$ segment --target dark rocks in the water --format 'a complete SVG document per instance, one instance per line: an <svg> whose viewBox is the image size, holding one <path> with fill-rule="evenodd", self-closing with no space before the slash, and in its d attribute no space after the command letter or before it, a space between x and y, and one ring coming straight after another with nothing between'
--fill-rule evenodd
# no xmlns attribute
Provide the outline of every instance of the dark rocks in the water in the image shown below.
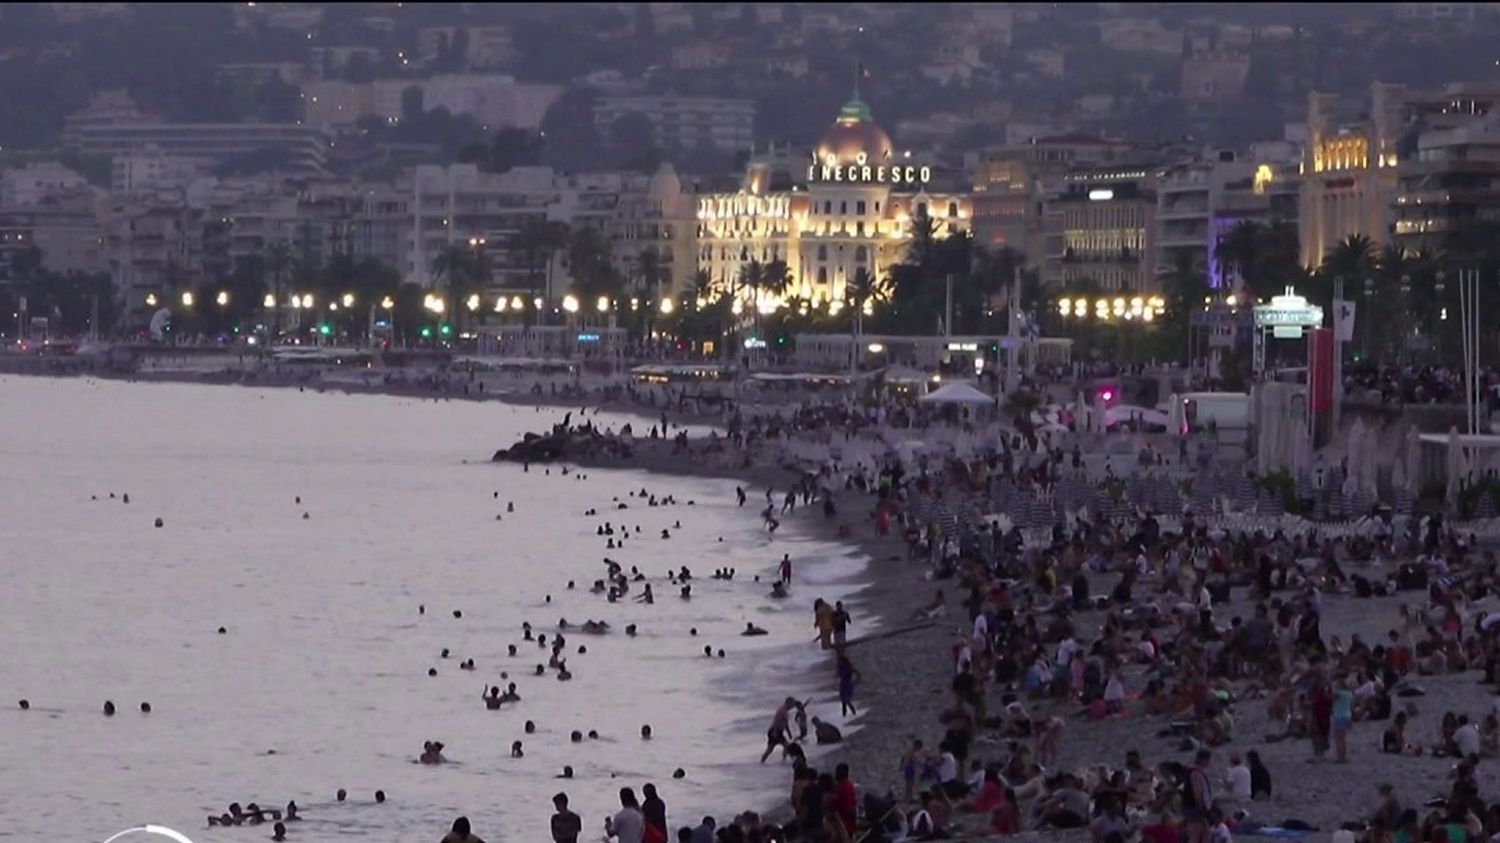
<svg viewBox="0 0 1500 843"><path fill-rule="evenodd" d="M586 449L603 438L597 431L559 429L546 434L526 433L522 440L507 448L497 450L492 457L491 462L523 462L528 470L531 462L549 462L568 459L571 451ZM620 442L613 442L611 446L617 452L628 446Z"/></svg>

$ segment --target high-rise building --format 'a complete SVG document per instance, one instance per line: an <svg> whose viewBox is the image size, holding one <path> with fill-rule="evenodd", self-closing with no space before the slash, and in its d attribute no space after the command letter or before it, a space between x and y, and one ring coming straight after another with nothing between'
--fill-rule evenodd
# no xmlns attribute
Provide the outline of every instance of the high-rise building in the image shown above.
<svg viewBox="0 0 1500 843"><path fill-rule="evenodd" d="M686 150L713 148L723 152L736 153L751 149L754 137L755 103L747 99L695 96L659 95L611 95L600 98L594 109L594 125L602 137L609 137L617 122L628 115L641 114L652 126L654 143L660 148Z"/></svg>

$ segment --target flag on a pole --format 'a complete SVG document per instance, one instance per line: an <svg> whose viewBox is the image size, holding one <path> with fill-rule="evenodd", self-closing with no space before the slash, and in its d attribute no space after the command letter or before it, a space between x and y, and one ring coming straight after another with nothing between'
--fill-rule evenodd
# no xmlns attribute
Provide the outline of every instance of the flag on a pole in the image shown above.
<svg viewBox="0 0 1500 843"><path fill-rule="evenodd" d="M1356 307L1354 302L1346 300L1335 300L1334 305L1334 319L1335 339L1339 342L1352 342L1354 337L1354 331Z"/></svg>

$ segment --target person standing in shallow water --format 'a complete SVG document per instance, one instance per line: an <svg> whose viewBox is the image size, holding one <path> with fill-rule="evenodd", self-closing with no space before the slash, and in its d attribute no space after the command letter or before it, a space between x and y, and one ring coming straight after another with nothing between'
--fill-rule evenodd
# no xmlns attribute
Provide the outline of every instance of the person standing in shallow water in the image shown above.
<svg viewBox="0 0 1500 843"><path fill-rule="evenodd" d="M633 790L628 787L620 789L620 801L623 808L612 817L606 817L605 828L606 837L615 838L621 843L643 843L644 827L644 818Z"/></svg>
<svg viewBox="0 0 1500 843"><path fill-rule="evenodd" d="M779 567L779 578L780 583L786 586L790 586L792 577L792 564L788 554L784 554Z"/></svg>
<svg viewBox="0 0 1500 843"><path fill-rule="evenodd" d="M832 638L834 623L834 609L819 597L814 604L815 624L822 649L826 650L832 647Z"/></svg>
<svg viewBox="0 0 1500 843"><path fill-rule="evenodd" d="M767 746L759 762L764 763L774 750L779 746L786 747L790 733L789 724L792 710L797 707L797 700L788 696L778 708L773 716L773 721L767 732Z"/></svg>
<svg viewBox="0 0 1500 843"><path fill-rule="evenodd" d="M666 807L664 802L659 796L654 784L648 783L643 786L644 799L641 808L645 824L643 836L644 843L668 843L668 833L666 821Z"/></svg>
<svg viewBox="0 0 1500 843"><path fill-rule="evenodd" d="M553 843L577 843L579 835L582 829L582 821L579 815L569 810L569 799L565 793L558 793L553 798L553 803L556 811L549 822Z"/></svg>

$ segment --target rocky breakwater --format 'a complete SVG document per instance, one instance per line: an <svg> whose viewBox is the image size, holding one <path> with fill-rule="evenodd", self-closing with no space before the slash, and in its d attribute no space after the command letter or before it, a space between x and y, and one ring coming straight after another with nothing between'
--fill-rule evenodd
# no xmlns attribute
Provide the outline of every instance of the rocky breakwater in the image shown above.
<svg viewBox="0 0 1500 843"><path fill-rule="evenodd" d="M549 462L563 460L575 460L605 454L616 457L630 457L633 450L627 439L602 434L593 430L558 428L547 434L528 433L519 441L509 447L497 450L491 458L491 462Z"/></svg>

